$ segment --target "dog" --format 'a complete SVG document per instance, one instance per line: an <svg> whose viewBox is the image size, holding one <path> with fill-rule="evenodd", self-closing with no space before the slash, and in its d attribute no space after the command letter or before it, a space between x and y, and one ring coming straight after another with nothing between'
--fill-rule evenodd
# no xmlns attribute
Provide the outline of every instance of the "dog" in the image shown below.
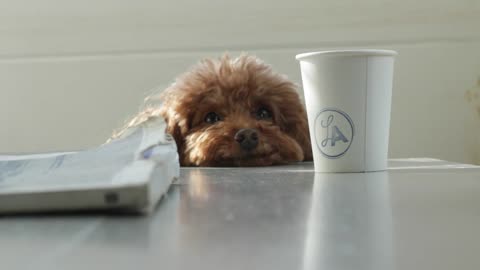
<svg viewBox="0 0 480 270"><path fill-rule="evenodd" d="M180 75L172 85L159 94L160 106L148 106L132 119L126 128L138 125L153 118L163 117L167 124L167 131L176 141L181 166L265 166L312 160L312 153L306 112L297 92L297 86L285 76L274 72L271 67L255 56L244 54L234 59L225 54L217 59L206 59L202 60L185 73Z"/></svg>

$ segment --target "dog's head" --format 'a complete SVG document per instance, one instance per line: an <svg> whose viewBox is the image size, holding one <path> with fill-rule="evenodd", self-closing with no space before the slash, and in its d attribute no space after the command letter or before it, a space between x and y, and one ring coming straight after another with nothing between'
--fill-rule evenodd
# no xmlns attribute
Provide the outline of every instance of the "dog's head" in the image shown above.
<svg viewBox="0 0 480 270"><path fill-rule="evenodd" d="M168 132L174 137L178 147L181 164L185 166L263 166L311 159L311 148L306 114L296 91L296 86L285 77L272 71L271 67L252 56L243 55L235 59L224 56L217 60L206 59L178 78L175 83L161 94L162 106L159 113L166 119Z"/></svg>

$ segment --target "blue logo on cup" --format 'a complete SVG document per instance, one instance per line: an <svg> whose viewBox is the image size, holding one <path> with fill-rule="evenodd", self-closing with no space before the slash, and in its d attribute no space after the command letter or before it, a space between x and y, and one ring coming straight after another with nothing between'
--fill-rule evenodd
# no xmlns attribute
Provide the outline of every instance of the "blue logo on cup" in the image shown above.
<svg viewBox="0 0 480 270"><path fill-rule="evenodd" d="M317 146L320 151L325 157L334 159L342 156L347 152L351 145L354 137L354 124L350 117L344 112L340 110L331 108L327 108L319 112L315 120L315 137Z"/></svg>

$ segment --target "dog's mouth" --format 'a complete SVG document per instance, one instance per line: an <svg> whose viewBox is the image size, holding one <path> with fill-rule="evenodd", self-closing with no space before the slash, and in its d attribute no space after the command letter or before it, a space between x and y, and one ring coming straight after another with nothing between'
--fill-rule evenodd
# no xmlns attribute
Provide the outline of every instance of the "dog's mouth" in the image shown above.
<svg viewBox="0 0 480 270"><path fill-rule="evenodd" d="M250 166L268 166L278 164L280 164L279 153L274 151L266 153L261 153L247 152L241 156L235 157L219 157L216 162L217 162L216 166L243 166L241 167Z"/></svg>

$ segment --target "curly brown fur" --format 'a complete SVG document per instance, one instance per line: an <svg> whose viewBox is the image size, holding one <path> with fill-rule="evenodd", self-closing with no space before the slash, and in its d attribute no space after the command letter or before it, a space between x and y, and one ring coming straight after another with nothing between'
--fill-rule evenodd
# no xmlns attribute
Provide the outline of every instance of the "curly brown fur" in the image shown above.
<svg viewBox="0 0 480 270"><path fill-rule="evenodd" d="M176 82L159 95L162 105L158 107L148 107L135 117L127 126L135 126L152 118L163 117L167 123L167 132L171 134L176 141L182 166L265 166L313 159L312 157L306 113L297 93L296 86L285 77L272 71L271 67L253 56L242 55L234 60L226 55L217 60L204 59L190 70L177 78ZM254 146L241 144L237 138L240 129L247 129L256 133Z"/></svg>

